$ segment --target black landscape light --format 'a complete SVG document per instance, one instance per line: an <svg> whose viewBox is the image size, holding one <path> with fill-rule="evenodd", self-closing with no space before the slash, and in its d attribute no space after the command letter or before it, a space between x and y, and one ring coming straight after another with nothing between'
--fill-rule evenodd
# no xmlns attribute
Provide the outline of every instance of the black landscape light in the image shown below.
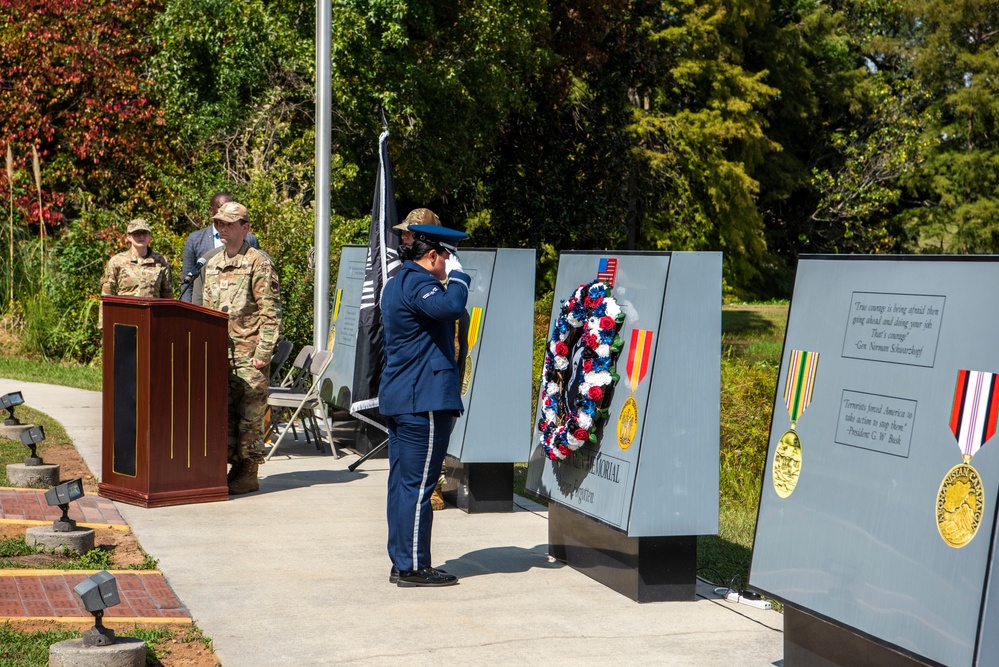
<svg viewBox="0 0 999 667"><path fill-rule="evenodd" d="M82 581L74 587L74 591L80 598L86 610L95 617L95 626L83 633L84 646L102 646L114 644L115 639L113 630L105 627L102 622L105 609L120 603L117 585L115 577L106 571L100 571Z"/></svg>
<svg viewBox="0 0 999 667"><path fill-rule="evenodd" d="M68 517L69 503L83 497L84 495L81 477L60 484L45 492L45 498L48 505L53 506L59 506L62 511L62 517L53 522L53 531L58 532L73 532L76 528L76 521Z"/></svg>
<svg viewBox="0 0 999 667"><path fill-rule="evenodd" d="M42 459L36 454L36 444L46 439L43 426L34 426L21 433L20 438L21 442L30 449L30 455L24 461L24 466L38 466L43 464Z"/></svg>
<svg viewBox="0 0 999 667"><path fill-rule="evenodd" d="M3 407L8 413L8 418L4 420L4 425L20 425L20 421L14 416L14 406L21 405L25 402L20 391L8 393L0 396L0 407Z"/></svg>

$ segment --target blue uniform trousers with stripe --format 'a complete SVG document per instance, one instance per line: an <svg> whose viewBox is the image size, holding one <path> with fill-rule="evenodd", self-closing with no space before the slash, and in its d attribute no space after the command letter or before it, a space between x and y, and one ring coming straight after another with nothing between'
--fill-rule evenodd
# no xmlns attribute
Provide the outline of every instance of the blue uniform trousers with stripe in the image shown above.
<svg viewBox="0 0 999 667"><path fill-rule="evenodd" d="M431 566L431 532L433 513L430 500L440 475L454 421L453 411L440 411L397 415L386 418L389 431L388 449L389 471L387 495L388 553L395 567L402 571L415 570Z"/></svg>

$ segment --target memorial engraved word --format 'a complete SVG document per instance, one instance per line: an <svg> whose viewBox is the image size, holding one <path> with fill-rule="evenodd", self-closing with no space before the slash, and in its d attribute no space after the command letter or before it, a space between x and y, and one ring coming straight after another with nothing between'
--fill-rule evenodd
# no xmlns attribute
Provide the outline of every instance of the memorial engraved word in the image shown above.
<svg viewBox="0 0 999 667"><path fill-rule="evenodd" d="M847 390L842 391L835 443L852 446L902 457L908 457L917 402L909 399Z"/></svg>
<svg viewBox="0 0 999 667"><path fill-rule="evenodd" d="M630 465L628 461L598 452L593 445L584 445L575 452L573 456L555 464L555 472L561 493L567 501L586 514L596 515L596 507L609 511L606 515L616 517L620 515L624 499L623 486L630 477Z"/></svg>
<svg viewBox="0 0 999 667"><path fill-rule="evenodd" d="M959 370L951 412L950 427L962 452L963 462L950 469L941 483L937 496L935 513L938 530L943 540L951 547L958 548L965 546L974 538L980 525L984 510L984 493L980 476L970 463L974 455L995 433L997 417L999 413L999 376L990 372Z"/></svg>
<svg viewBox="0 0 999 667"><path fill-rule="evenodd" d="M936 295L852 292L851 302L842 355L844 357L891 363L933 367L940 328L946 297Z"/></svg>
<svg viewBox="0 0 999 667"><path fill-rule="evenodd" d="M652 348L653 332L649 330L632 329L630 339L629 354L625 369L626 374L629 379L631 394L622 407L619 415L617 431L619 447L624 451L631 446L637 432L639 415L637 402L634 397L637 388L646 375L652 355Z"/></svg>
<svg viewBox="0 0 999 667"><path fill-rule="evenodd" d="M797 485L801 470L802 460L801 442L795 429L796 423L811 401L816 375L819 353L792 349L785 384L784 399L790 418L790 429L782 435L776 448L772 471L772 479L775 491L780 498L788 498Z"/></svg>

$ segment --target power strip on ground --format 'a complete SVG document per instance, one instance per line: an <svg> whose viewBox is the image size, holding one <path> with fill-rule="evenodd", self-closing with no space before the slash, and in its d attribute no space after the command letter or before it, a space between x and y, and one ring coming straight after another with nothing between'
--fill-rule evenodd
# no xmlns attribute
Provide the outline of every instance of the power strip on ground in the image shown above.
<svg viewBox="0 0 999 667"><path fill-rule="evenodd" d="M736 591L729 591L725 596L726 601L748 605L759 609L768 610L772 608L772 606L770 602L763 599L752 599L742 596Z"/></svg>

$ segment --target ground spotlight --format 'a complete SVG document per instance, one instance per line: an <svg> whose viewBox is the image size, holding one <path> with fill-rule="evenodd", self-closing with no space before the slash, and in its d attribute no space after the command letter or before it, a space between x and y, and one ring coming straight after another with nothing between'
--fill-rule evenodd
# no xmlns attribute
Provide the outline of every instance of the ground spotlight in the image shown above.
<svg viewBox="0 0 999 667"><path fill-rule="evenodd" d="M92 575L75 586L74 591L80 598L86 610L95 617L95 626L83 633L84 644L90 646L100 646L113 644L115 640L113 630L105 627L102 622L105 609L120 603L117 585L115 577L106 571L101 571Z"/></svg>
<svg viewBox="0 0 999 667"><path fill-rule="evenodd" d="M24 466L38 466L43 464L42 460L36 453L36 444L45 440L44 430L42 426L34 426L20 433L20 439L22 443L30 449L30 455L24 461Z"/></svg>
<svg viewBox="0 0 999 667"><path fill-rule="evenodd" d="M0 407L4 408L8 413L8 418L4 420L4 425L20 425L20 421L14 416L14 407L23 404L24 400L20 391L8 393L0 396Z"/></svg>
<svg viewBox="0 0 999 667"><path fill-rule="evenodd" d="M68 517L69 503L84 496L81 477L60 484L45 492L45 498L48 505L61 507L62 517L53 522L53 531L58 532L70 532L76 529L76 521Z"/></svg>

